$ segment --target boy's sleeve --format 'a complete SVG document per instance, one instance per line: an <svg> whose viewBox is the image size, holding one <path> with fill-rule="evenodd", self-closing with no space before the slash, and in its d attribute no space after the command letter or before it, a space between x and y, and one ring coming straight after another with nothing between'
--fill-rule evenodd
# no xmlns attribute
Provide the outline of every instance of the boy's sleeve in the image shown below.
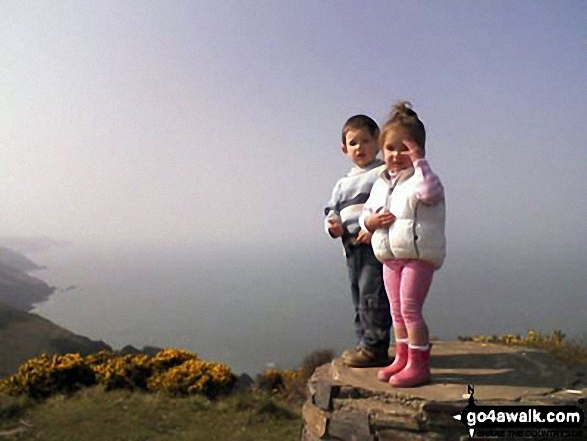
<svg viewBox="0 0 587 441"><path fill-rule="evenodd" d="M324 221L325 231L328 235L332 237L329 231L329 220L335 220L342 224L342 223L338 208L338 202L340 198L339 192L340 184L338 181L334 188L330 199L327 203L327 205L324 211L326 217Z"/></svg>
<svg viewBox="0 0 587 441"><path fill-rule="evenodd" d="M428 205L433 205L444 198L444 188L438 176L433 173L427 160L423 158L418 160L414 164L415 168L415 172L419 177L419 183L415 195L418 200Z"/></svg>

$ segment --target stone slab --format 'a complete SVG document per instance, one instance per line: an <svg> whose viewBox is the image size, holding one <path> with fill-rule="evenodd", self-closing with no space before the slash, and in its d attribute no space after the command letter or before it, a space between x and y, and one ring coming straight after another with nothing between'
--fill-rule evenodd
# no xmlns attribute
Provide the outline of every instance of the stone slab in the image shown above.
<svg viewBox="0 0 587 441"><path fill-rule="evenodd" d="M336 439L347 440L368 440L372 439L368 414L362 413L342 411L338 411L331 415L328 427L328 435Z"/></svg>
<svg viewBox="0 0 587 441"><path fill-rule="evenodd" d="M302 416L305 423L305 427L307 431L311 433L314 437L320 438L324 436L326 432L328 423L328 414L317 407L312 405L310 401L306 401L302 409Z"/></svg>
<svg viewBox="0 0 587 441"><path fill-rule="evenodd" d="M342 360L336 358L332 363L330 369L331 378L338 383L368 391L374 394L389 395L397 399L411 399L448 402L465 402L468 397L466 393L468 384L475 384L475 400L480 401L517 401L530 396L541 397L566 388L572 381L567 370L554 360L550 354L534 349L470 342L434 342L431 360L432 380L430 384L416 388L398 389L376 379L377 368L351 368L343 365Z"/></svg>
<svg viewBox="0 0 587 441"><path fill-rule="evenodd" d="M357 441L391 440L420 441L456 441L470 438L464 426L452 417L468 404L467 385L475 385L475 400L477 404L512 405L562 405L577 404L579 399L587 397L587 387L580 388L585 382L584 372L566 367L557 361L547 352L533 349L472 342L434 342L431 359L432 379L430 384L414 388L393 388L387 383L378 381L376 375L378 368L349 368L339 358L317 369L308 384L310 396L303 410L305 425L302 441L328 440ZM577 373L584 375L579 380Z"/></svg>

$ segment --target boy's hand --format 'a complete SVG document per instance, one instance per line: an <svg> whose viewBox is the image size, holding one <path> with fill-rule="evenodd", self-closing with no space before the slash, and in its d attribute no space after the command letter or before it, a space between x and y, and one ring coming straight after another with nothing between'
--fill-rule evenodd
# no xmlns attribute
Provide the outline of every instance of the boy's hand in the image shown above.
<svg viewBox="0 0 587 441"><path fill-rule="evenodd" d="M329 225L328 230L330 233L334 238L338 238L342 236L344 232L343 227L337 220L333 219L329 219L328 221Z"/></svg>
<svg viewBox="0 0 587 441"><path fill-rule="evenodd" d="M418 159L422 159L424 156L421 147L415 142L411 140L405 139L402 142L407 149L408 149L408 153L411 161L412 161L412 163L416 162Z"/></svg>
<svg viewBox="0 0 587 441"><path fill-rule="evenodd" d="M390 227L393 222L394 222L396 218L391 212L387 211L383 211L372 214L365 219L365 224L371 231L375 231L377 229Z"/></svg>
<svg viewBox="0 0 587 441"><path fill-rule="evenodd" d="M373 234L365 230L361 229L358 234L356 238L356 242L359 243L366 244L370 244L372 235Z"/></svg>

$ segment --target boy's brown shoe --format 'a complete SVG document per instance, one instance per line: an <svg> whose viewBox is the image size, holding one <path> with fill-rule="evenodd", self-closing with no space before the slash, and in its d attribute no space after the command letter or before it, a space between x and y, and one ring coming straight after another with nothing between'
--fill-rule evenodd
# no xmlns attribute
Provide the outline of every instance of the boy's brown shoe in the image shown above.
<svg viewBox="0 0 587 441"><path fill-rule="evenodd" d="M349 351L347 356L343 357L343 363L350 367L379 367L388 366L391 362L387 351L377 350L362 347L355 351Z"/></svg>
<svg viewBox="0 0 587 441"><path fill-rule="evenodd" d="M352 348L344 350L341 355L341 358L344 359L354 354L356 354L361 347L362 346L357 346L354 348Z"/></svg>

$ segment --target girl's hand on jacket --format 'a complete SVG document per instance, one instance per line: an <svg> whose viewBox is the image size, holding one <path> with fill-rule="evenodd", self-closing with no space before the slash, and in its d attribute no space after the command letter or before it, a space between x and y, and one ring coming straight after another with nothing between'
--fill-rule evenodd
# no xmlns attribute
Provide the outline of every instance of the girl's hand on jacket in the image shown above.
<svg viewBox="0 0 587 441"><path fill-rule="evenodd" d="M377 212L370 215L365 219L365 225L370 231L374 231L381 228L389 228L395 220L396 218L391 212L387 211L383 211L381 212Z"/></svg>

